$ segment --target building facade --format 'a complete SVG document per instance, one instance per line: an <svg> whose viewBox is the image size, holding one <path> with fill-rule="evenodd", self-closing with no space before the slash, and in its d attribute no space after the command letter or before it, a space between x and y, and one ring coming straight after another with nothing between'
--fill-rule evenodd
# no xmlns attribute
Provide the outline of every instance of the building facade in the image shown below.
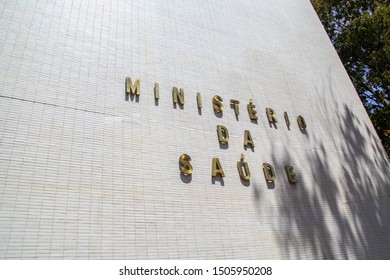
<svg viewBox="0 0 390 280"><path fill-rule="evenodd" d="M350 80L308 0L242 1L67 1L7 1L0 5L0 259L390 259L390 163Z"/></svg>

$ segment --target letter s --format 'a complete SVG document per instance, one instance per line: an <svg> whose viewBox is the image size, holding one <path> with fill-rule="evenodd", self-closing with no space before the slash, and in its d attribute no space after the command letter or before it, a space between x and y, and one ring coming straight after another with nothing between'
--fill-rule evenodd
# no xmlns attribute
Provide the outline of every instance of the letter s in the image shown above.
<svg viewBox="0 0 390 280"><path fill-rule="evenodd" d="M180 167L181 172L185 175L191 175L193 171L193 168L191 164L190 165L191 158L190 156L186 154L182 154L179 159Z"/></svg>

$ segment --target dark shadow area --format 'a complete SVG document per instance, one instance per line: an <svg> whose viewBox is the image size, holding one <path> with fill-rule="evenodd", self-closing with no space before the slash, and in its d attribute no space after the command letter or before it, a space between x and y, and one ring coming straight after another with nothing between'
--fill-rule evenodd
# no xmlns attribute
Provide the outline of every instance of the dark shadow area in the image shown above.
<svg viewBox="0 0 390 280"><path fill-rule="evenodd" d="M130 101L128 100L134 101L138 103L139 101L139 95L133 94L126 94L125 92L125 101Z"/></svg>
<svg viewBox="0 0 390 280"><path fill-rule="evenodd" d="M258 124L258 120L255 120L251 119L251 121L250 119L251 123Z"/></svg>
<svg viewBox="0 0 390 280"><path fill-rule="evenodd" d="M229 143L227 142L228 143L224 143L218 142L219 144L220 149L228 149L229 147Z"/></svg>
<svg viewBox="0 0 390 280"><path fill-rule="evenodd" d="M275 193L278 197L277 221L274 225L274 232L280 246L280 254L287 259L295 258L322 259L390 259L390 164L378 137L373 132L373 128L366 124L367 118L355 115L348 105L340 101L337 90L332 88L332 79L329 75L327 83L323 82L324 89L320 90L316 84L317 96L323 96L320 110L317 114L321 119L323 127L308 127L300 132L306 135L310 132L310 147L302 149L299 161L296 153L285 148L282 161L274 156L273 161L279 172L287 164L294 164L298 181L296 185L290 183L278 173L277 181L281 188L288 187L283 192L275 188ZM254 202L264 204L254 190ZM320 136L327 132L326 141ZM322 131L317 136L316 131ZM256 206L260 212L260 207Z"/></svg>
<svg viewBox="0 0 390 280"><path fill-rule="evenodd" d="M244 180L240 177L242 176L239 176L242 184L243 185L246 187L249 187L250 185L250 180Z"/></svg>
<svg viewBox="0 0 390 280"><path fill-rule="evenodd" d="M268 121L269 125L270 128L275 127L273 128L278 129L278 127L276 123L274 122Z"/></svg>
<svg viewBox="0 0 390 280"><path fill-rule="evenodd" d="M184 175L181 171L180 173L180 178L182 182L187 184L191 183L192 179L192 174L188 175Z"/></svg>
<svg viewBox="0 0 390 280"><path fill-rule="evenodd" d="M234 109L234 107L235 109L234 104L230 104L230 108L233 109L233 112L237 121L239 121L239 116L235 114Z"/></svg>
<svg viewBox="0 0 390 280"><path fill-rule="evenodd" d="M246 146L244 144L244 149L245 151L250 150L253 152L255 152L255 148L250 145Z"/></svg>
<svg viewBox="0 0 390 280"><path fill-rule="evenodd" d="M178 108L176 107L179 107L182 111L184 109L184 105L180 104L182 103L173 103L173 108L176 109ZM179 106L176 105L178 104Z"/></svg>
<svg viewBox="0 0 390 280"><path fill-rule="evenodd" d="M302 129L302 128L298 126L299 129L301 133L307 136L307 129Z"/></svg>
<svg viewBox="0 0 390 280"><path fill-rule="evenodd" d="M298 191L299 189L299 182L300 178L298 176L297 181L298 179L298 183L292 183L288 182L287 187L288 187L292 190L294 191ZM283 175L287 176L286 174Z"/></svg>
<svg viewBox="0 0 390 280"><path fill-rule="evenodd" d="M212 176L211 179L213 185L214 185L217 183L215 182L219 182L221 186L224 186L225 182L224 184L224 180L222 176L218 175L219 176Z"/></svg>
<svg viewBox="0 0 390 280"><path fill-rule="evenodd" d="M275 182L273 181L267 181L266 179L267 189L275 189Z"/></svg>
<svg viewBox="0 0 390 280"><path fill-rule="evenodd" d="M214 114L217 118L222 118L223 116L223 111L219 112L218 112L215 110L213 110Z"/></svg>
<svg viewBox="0 0 390 280"><path fill-rule="evenodd" d="M155 99L155 106L159 106L159 99Z"/></svg>
<svg viewBox="0 0 390 280"><path fill-rule="evenodd" d="M259 187L255 185L253 187L253 194L256 206L257 205L260 205L257 203L260 203L260 194Z"/></svg>
<svg viewBox="0 0 390 280"><path fill-rule="evenodd" d="M202 115L202 108L199 108L198 106L198 115Z"/></svg>

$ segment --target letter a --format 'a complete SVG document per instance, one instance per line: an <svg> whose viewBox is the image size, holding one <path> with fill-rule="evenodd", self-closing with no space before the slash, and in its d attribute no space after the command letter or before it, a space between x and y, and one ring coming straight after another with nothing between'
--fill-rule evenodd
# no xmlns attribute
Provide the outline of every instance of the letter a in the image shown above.
<svg viewBox="0 0 390 280"><path fill-rule="evenodd" d="M212 161L212 175L213 177L219 175L222 177L225 177L224 171L222 167L218 158L213 158Z"/></svg>

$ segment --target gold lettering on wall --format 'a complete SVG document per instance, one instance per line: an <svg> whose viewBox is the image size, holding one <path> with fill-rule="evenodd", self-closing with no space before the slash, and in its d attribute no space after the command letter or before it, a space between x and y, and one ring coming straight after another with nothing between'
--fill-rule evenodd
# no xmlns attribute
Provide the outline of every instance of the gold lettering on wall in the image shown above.
<svg viewBox="0 0 390 280"><path fill-rule="evenodd" d="M234 106L234 112L237 117L239 114L239 103L241 103L237 100L231 99L230 102L230 104Z"/></svg>
<svg viewBox="0 0 390 280"><path fill-rule="evenodd" d="M303 130L306 129L307 126L304 118L300 115L297 117L298 126L301 127L299 128Z"/></svg>
<svg viewBox="0 0 390 280"><path fill-rule="evenodd" d="M219 125L217 125L218 139L220 143L224 144L228 143L229 139L229 134L228 130L225 126Z"/></svg>
<svg viewBox="0 0 390 280"><path fill-rule="evenodd" d="M252 99L250 99L250 103L247 106L248 113L251 120L257 120L258 118L257 113L258 112L254 110L255 106Z"/></svg>
<svg viewBox="0 0 390 280"><path fill-rule="evenodd" d="M250 180L251 176L249 168L248 163L244 161L244 154L241 154L241 159L238 163L237 161L237 168L240 176L243 180L248 181Z"/></svg>
<svg viewBox="0 0 390 280"><path fill-rule="evenodd" d="M222 103L223 99L220 96L216 95L215 95L212 100L214 110L218 112L222 112L224 108L223 104Z"/></svg>
<svg viewBox="0 0 390 280"><path fill-rule="evenodd" d="M218 158L213 158L212 161L212 175L213 177L219 175L222 177L225 177L225 174L223 169Z"/></svg>
<svg viewBox="0 0 390 280"><path fill-rule="evenodd" d="M175 104L179 102L183 107L184 105L184 91L181 87L180 90L180 91L176 88L178 87L173 87L172 92L173 99L173 103Z"/></svg>
<svg viewBox="0 0 390 280"><path fill-rule="evenodd" d="M159 84L156 82L154 86L154 91L155 99L157 99L158 101L159 97Z"/></svg>
<svg viewBox="0 0 390 280"><path fill-rule="evenodd" d="M185 175L191 175L193 171L193 168L191 164L190 165L191 158L190 156L186 154L182 154L179 158L180 168L181 172Z"/></svg>
<svg viewBox="0 0 390 280"><path fill-rule="evenodd" d="M289 129L290 126L290 122L287 112L284 112L284 117L286 124Z"/></svg>
<svg viewBox="0 0 390 280"><path fill-rule="evenodd" d="M140 81L138 78L133 85L132 81L130 77L126 77L126 96L131 95L129 94L133 95L136 94L138 97L140 94Z"/></svg>
<svg viewBox="0 0 390 280"><path fill-rule="evenodd" d="M297 183L296 174L295 174L293 166L289 166L289 165L285 167L285 168L289 182L294 184Z"/></svg>
<svg viewBox="0 0 390 280"><path fill-rule="evenodd" d="M129 96L134 100L139 101L140 91L140 79L136 79L134 83L130 77L125 77L125 84L126 102ZM191 163L191 157L185 153L179 156L179 170L186 176L193 174L193 167ZM237 168L240 178L245 181L249 181L251 179L251 175L248 164L245 160L243 154L241 154L241 159L237 163ZM172 95L174 107L178 102L180 106L184 106L184 91L182 88L172 87ZM225 126L217 125L217 129L218 141L222 144L226 144L230 141L228 129ZM267 182L274 182L276 179L276 174L272 165L268 163L263 163L263 170L265 178ZM212 158L212 177L218 176L225 177L224 170L218 158ZM224 109L222 96L216 95L212 97L213 110L217 112L222 113ZM285 166L285 171L289 182L295 184L298 182L296 174L292 165ZM254 150L255 145L253 139L249 130L244 130L244 145L245 149L249 146ZM251 98L247 107L250 120L258 120L257 112ZM271 108L267 107L266 112L267 118L269 122L277 123L278 122L275 111ZM239 100L230 99L231 108L233 108L237 121L239 114ZM300 129L304 131L307 127L307 124L303 116L299 115L297 118L297 122ZM159 93L159 82L154 82L154 92L155 104L158 105L160 96ZM202 97L200 92L197 92L196 97L199 116L203 114L201 112L202 106ZM291 125L287 112L284 112L284 119L289 130ZM221 117L222 115L215 114L217 117Z"/></svg>
<svg viewBox="0 0 390 280"><path fill-rule="evenodd" d="M274 182L276 177L274 169L271 165L267 163L263 163L263 169L266 181L270 182Z"/></svg>
<svg viewBox="0 0 390 280"><path fill-rule="evenodd" d="M269 122L273 122L275 123L279 122L277 120L275 111L271 108L266 108L266 114Z"/></svg>
<svg viewBox="0 0 390 280"><path fill-rule="evenodd" d="M202 100L201 93L199 92L197 92L197 104L198 108L200 108L201 110L202 106Z"/></svg>
<svg viewBox="0 0 390 280"><path fill-rule="evenodd" d="M255 145L252 138L251 134L249 130L245 130L244 133L244 147L246 147L250 144L253 149L255 146Z"/></svg>

